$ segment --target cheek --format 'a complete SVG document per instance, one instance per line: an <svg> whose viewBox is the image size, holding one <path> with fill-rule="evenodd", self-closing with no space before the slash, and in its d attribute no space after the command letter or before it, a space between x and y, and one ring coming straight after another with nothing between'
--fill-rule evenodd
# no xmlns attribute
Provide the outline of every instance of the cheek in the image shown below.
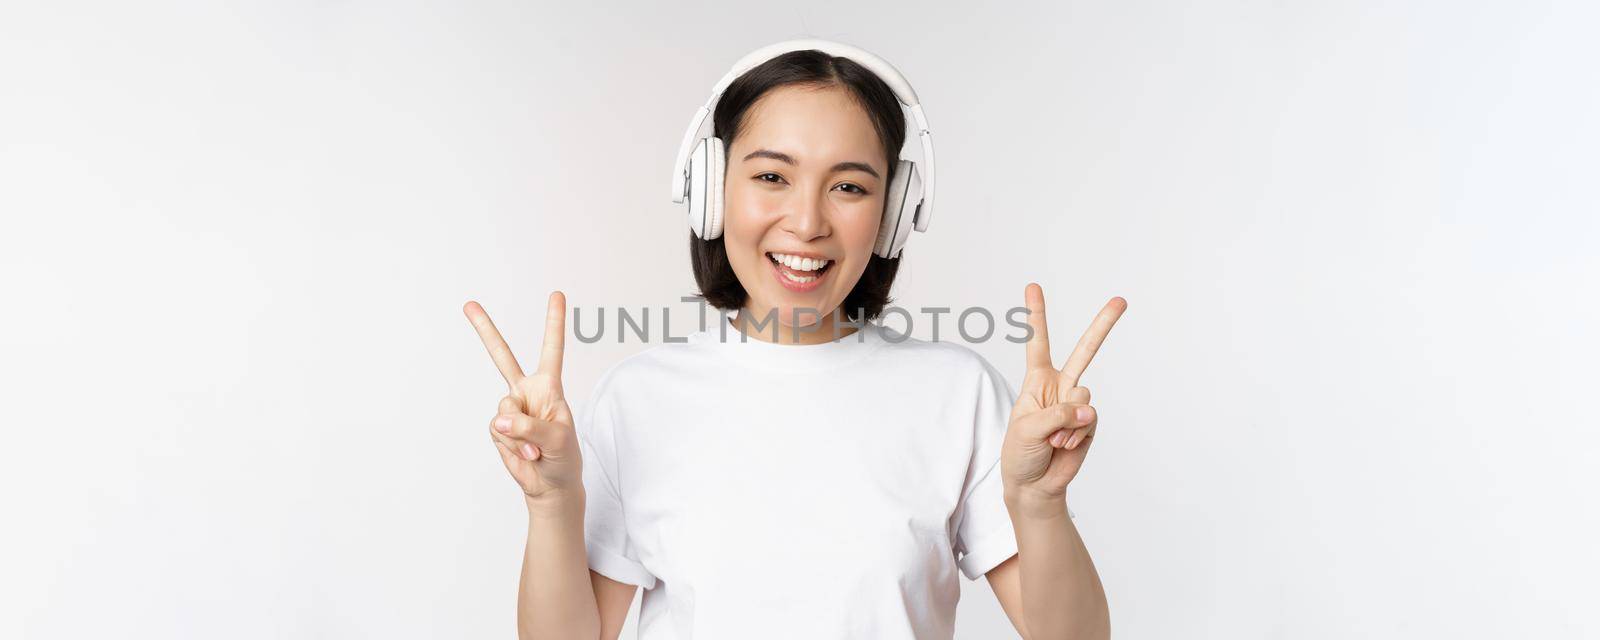
<svg viewBox="0 0 1600 640"><path fill-rule="evenodd" d="M723 212L725 234L733 236L748 236L750 231L754 226L754 221L760 217L763 210L761 199L753 195L749 189L730 187L725 190L723 204Z"/></svg>
<svg viewBox="0 0 1600 640"><path fill-rule="evenodd" d="M763 263L756 260L761 239L773 222L774 217L767 214L769 205L756 190L729 186L724 192L723 215L723 239L730 263L742 281L753 275L754 267L764 267Z"/></svg>
<svg viewBox="0 0 1600 640"><path fill-rule="evenodd" d="M882 216L881 200L874 204L864 203L852 206L847 215L839 216L834 220L834 231L839 240L855 255L866 255L871 253L874 247Z"/></svg>

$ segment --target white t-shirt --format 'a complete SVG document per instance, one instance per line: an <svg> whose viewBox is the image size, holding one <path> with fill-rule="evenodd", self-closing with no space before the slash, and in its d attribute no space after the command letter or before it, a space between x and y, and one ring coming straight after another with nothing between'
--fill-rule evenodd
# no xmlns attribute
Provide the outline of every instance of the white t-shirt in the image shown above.
<svg viewBox="0 0 1600 640"><path fill-rule="evenodd" d="M1017 552L1013 528L1003 501L1000 452L1015 394L1004 376L964 344L918 341L873 323L833 343L788 346L746 338L725 323L629 357L607 370L576 414L586 496L586 540L589 566L599 574L644 587L638 626L640 639L804 638L951 639L960 590L956 570L974 580Z"/></svg>

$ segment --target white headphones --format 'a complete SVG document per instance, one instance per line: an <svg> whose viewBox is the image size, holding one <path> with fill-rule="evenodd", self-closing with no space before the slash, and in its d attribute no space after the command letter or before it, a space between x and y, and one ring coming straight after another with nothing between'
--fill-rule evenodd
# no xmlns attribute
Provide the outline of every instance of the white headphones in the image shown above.
<svg viewBox="0 0 1600 640"><path fill-rule="evenodd" d="M853 46L823 40L803 39L782 42L764 47L745 56L714 86L711 97L693 116L678 151L672 178L672 201L679 204L687 200L689 225L697 237L708 240L720 237L723 230L723 189L725 154L723 142L705 126L727 86L747 71L777 56L793 51L818 50L833 56L848 58L874 73L892 89L899 102L909 108L924 153L921 165L900 157L885 199L885 206L874 253L885 258L897 257L913 229L924 233L930 224L935 178L932 139L923 111L915 92L902 74L885 60Z"/></svg>

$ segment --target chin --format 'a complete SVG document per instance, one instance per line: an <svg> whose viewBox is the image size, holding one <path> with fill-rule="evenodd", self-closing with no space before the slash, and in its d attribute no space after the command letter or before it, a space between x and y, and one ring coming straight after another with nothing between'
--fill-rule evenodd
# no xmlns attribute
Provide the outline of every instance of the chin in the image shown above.
<svg viewBox="0 0 1600 640"><path fill-rule="evenodd" d="M769 328L772 322L784 327L803 327L816 324L832 310L825 307L825 302L821 296L799 296L783 295L777 299L769 299L764 303L760 301L751 307L753 312L752 320L756 322L767 322Z"/></svg>

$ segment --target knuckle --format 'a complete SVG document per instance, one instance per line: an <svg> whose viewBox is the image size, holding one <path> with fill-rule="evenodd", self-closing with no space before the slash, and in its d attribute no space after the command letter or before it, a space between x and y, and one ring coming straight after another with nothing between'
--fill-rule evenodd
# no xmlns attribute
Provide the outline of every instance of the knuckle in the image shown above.
<svg viewBox="0 0 1600 640"><path fill-rule="evenodd" d="M520 438L525 438L532 434L534 428L533 419L525 415L520 414L513 416L512 433Z"/></svg>

